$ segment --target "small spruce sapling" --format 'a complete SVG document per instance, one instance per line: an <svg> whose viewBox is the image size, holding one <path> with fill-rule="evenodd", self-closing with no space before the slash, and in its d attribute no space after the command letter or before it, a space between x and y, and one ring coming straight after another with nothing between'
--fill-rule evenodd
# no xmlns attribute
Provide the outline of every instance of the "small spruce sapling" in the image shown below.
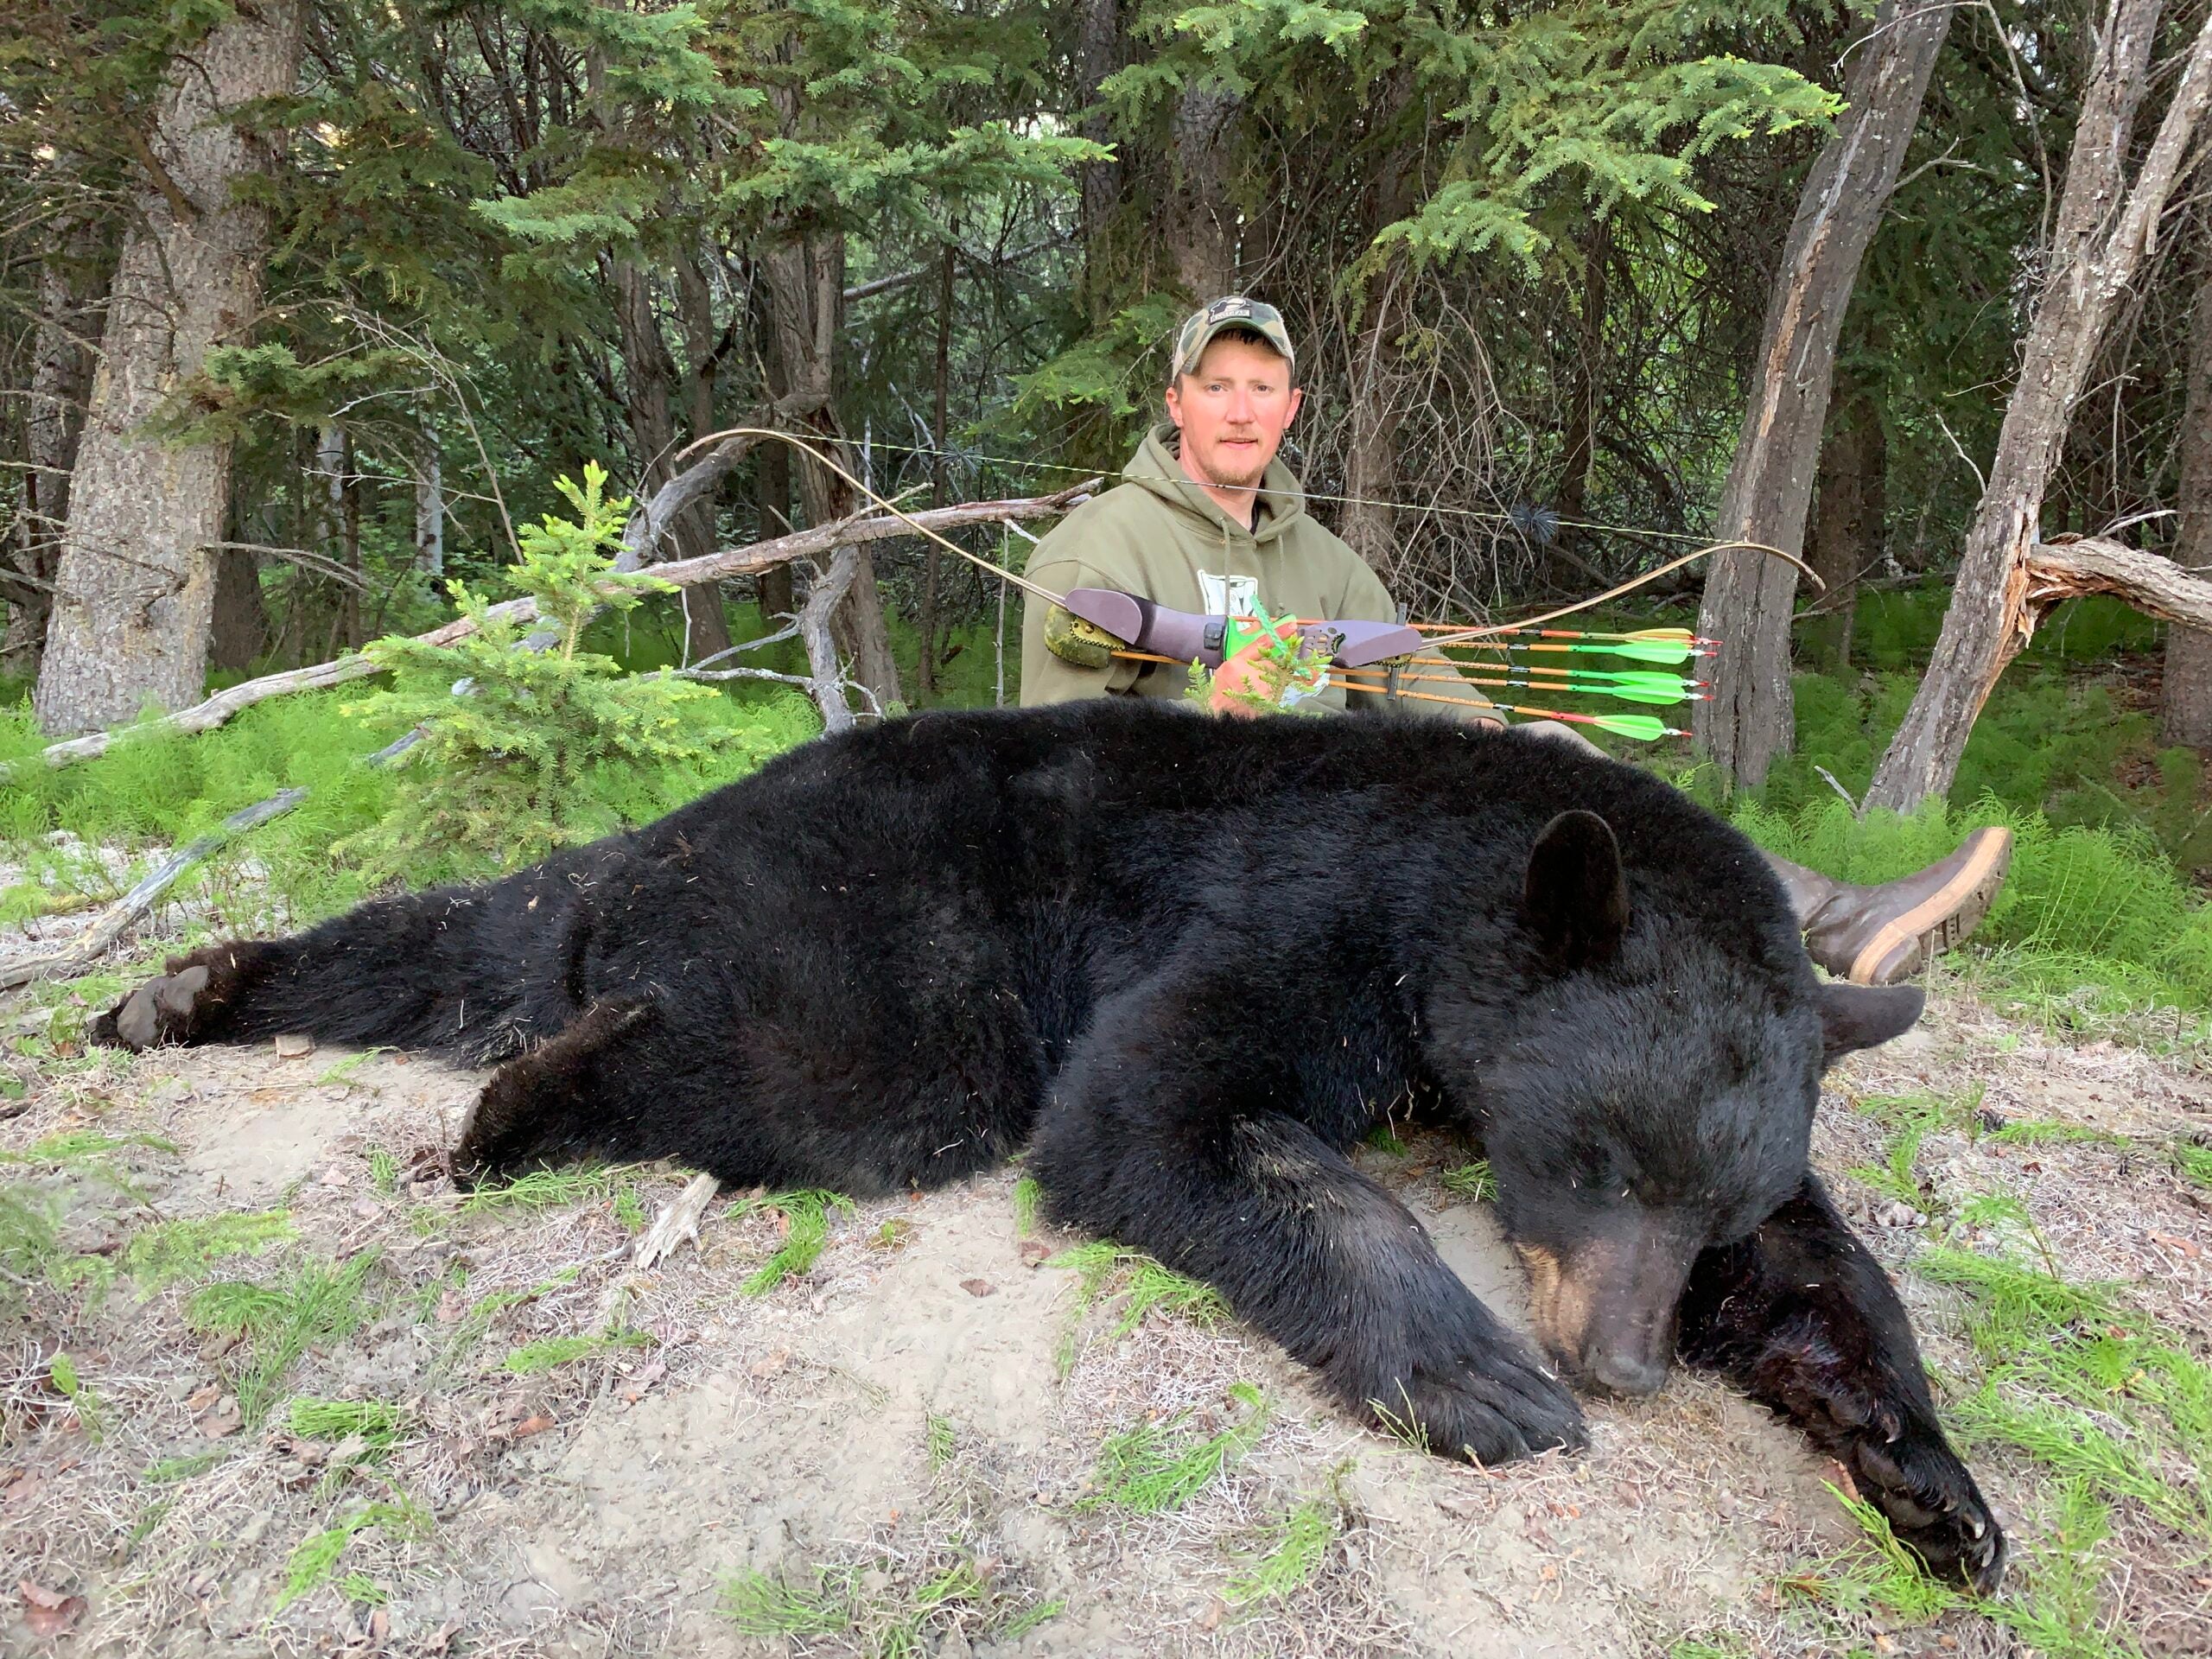
<svg viewBox="0 0 2212 1659"><path fill-rule="evenodd" d="M454 855L502 864L523 862L619 828L624 817L652 817L676 803L650 799L652 783L672 770L696 768L726 746L756 737L751 728L731 728L688 706L720 701L717 690L662 673L629 676L613 658L579 649L585 627L598 609L626 610L673 585L643 573L615 573L612 559L630 502L605 497L606 470L588 462L582 486L565 477L556 483L576 514L522 528L519 562L506 573L512 585L538 603L533 630L555 636L548 650L520 649L525 627L458 580L448 588L477 631L449 646L397 636L372 643L365 654L394 677L394 688L376 702L346 709L416 722L427 735L398 760L399 798L384 822L340 843L339 850L385 875L419 868L423 858Z"/></svg>

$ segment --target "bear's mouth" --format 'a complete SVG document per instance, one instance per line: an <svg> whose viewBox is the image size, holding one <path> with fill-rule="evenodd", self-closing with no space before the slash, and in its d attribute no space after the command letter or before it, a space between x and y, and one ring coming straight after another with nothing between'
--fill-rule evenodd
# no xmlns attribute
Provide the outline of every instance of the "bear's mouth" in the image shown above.
<svg viewBox="0 0 2212 1659"><path fill-rule="evenodd" d="M1537 1341L1568 1381L1586 1391L1630 1396L1653 1394L1663 1384L1671 1362L1678 1306L1700 1241L1659 1217L1625 1217L1623 1224L1565 1249L1516 1241L1514 1246L1529 1275L1532 1319Z"/></svg>

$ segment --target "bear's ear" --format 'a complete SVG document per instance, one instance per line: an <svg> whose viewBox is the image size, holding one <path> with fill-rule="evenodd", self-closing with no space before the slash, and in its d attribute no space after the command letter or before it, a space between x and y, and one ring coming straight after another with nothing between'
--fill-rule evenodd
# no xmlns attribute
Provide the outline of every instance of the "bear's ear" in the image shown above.
<svg viewBox="0 0 2212 1659"><path fill-rule="evenodd" d="M1528 921L1555 962L1569 969L1609 957L1616 951L1630 921L1628 896L1617 842L1605 820L1593 813L1576 809L1554 817L1539 836L1525 871L1522 906Z"/></svg>
<svg viewBox="0 0 2212 1659"><path fill-rule="evenodd" d="M1916 1024L1924 1007L1924 992L1916 986L1872 988L1831 980L1819 985L1817 1001L1823 1033L1824 1066L1832 1065L1847 1053L1881 1045L1898 1036Z"/></svg>

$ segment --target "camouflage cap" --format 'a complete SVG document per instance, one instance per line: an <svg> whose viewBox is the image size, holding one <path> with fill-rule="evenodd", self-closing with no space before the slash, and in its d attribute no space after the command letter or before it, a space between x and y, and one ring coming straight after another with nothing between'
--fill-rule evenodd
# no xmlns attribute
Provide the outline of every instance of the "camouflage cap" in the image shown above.
<svg viewBox="0 0 2212 1659"><path fill-rule="evenodd" d="M1219 334L1236 328L1255 333L1274 347L1294 370L1295 356L1288 332L1276 308L1236 295L1214 299L1186 320L1177 331L1170 379L1194 372L1207 345Z"/></svg>

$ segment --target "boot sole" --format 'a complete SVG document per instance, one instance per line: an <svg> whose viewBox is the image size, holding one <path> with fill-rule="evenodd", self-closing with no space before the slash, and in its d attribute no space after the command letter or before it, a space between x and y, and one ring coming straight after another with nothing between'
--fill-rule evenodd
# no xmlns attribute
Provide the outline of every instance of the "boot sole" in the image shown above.
<svg viewBox="0 0 2212 1659"><path fill-rule="evenodd" d="M1955 947L1972 933L1986 916L2008 873L2014 844L2009 830L1980 833L1981 844L1951 880L1920 904L1880 927L1854 959L1847 977L1855 984L1888 985L1915 973L1935 955Z"/></svg>

